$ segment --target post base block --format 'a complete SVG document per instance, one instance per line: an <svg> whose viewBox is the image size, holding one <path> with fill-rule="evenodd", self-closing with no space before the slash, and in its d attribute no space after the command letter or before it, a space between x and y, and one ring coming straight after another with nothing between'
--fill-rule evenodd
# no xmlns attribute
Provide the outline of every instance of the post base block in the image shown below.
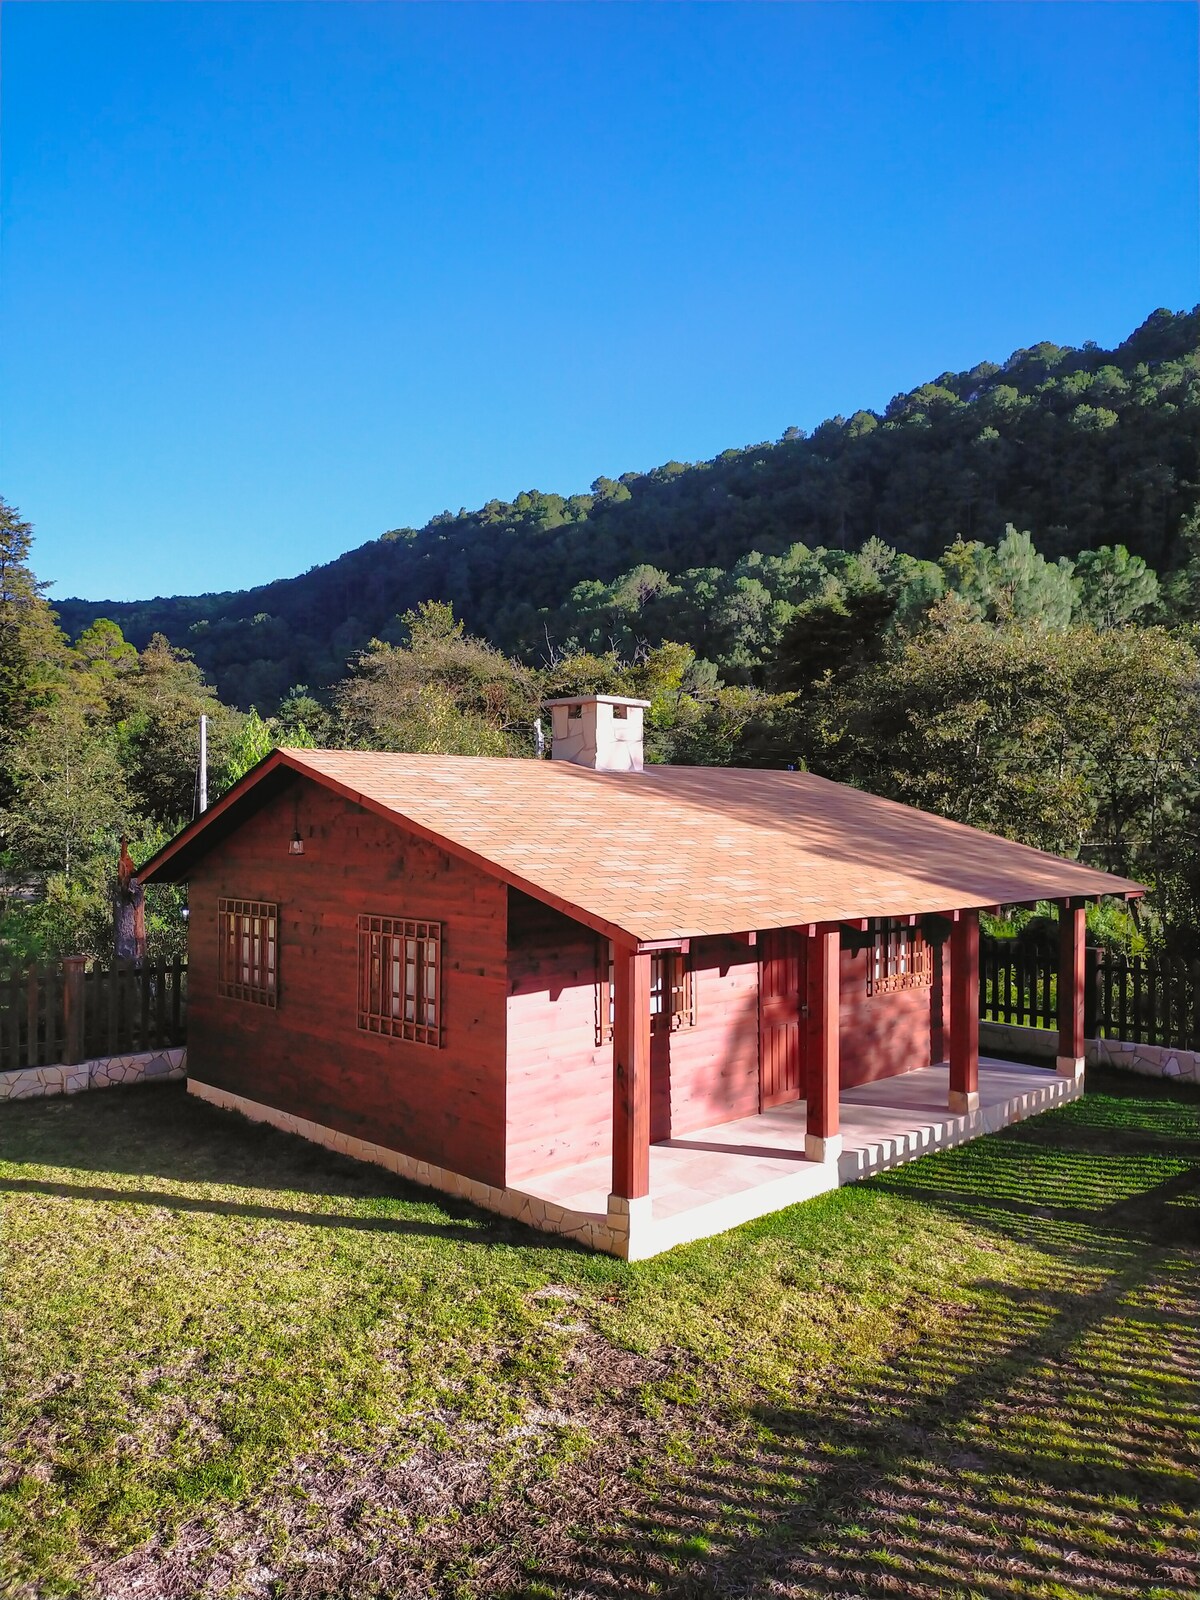
<svg viewBox="0 0 1200 1600"><path fill-rule="evenodd" d="M948 1097L948 1107L951 1112L961 1115L973 1113L979 1109L979 1095L977 1091L965 1091L950 1089Z"/></svg>
<svg viewBox="0 0 1200 1600"><path fill-rule="evenodd" d="M650 1222L652 1215L652 1200L649 1195L633 1198L628 1198L610 1193L607 1204L607 1211L609 1218L627 1220L630 1226Z"/></svg>
<svg viewBox="0 0 1200 1600"><path fill-rule="evenodd" d="M1064 1056L1060 1055L1056 1059L1056 1070L1058 1075L1072 1079L1077 1082L1083 1082L1085 1069L1085 1059L1081 1057Z"/></svg>
<svg viewBox="0 0 1200 1600"><path fill-rule="evenodd" d="M823 1163L832 1163L837 1161L842 1154L843 1142L841 1133L823 1137L808 1132L805 1137L805 1155L807 1160Z"/></svg>

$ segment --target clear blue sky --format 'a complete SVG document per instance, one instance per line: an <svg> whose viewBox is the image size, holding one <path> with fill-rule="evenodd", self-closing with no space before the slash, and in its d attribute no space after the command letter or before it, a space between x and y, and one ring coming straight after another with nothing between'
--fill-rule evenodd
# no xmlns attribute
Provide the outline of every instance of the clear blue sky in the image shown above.
<svg viewBox="0 0 1200 1600"><path fill-rule="evenodd" d="M37 524L36 565L62 595L121 598L242 586L302 570L393 527L531 487L577 492L597 476L707 456L887 399L928 377L1038 341L1116 343L1157 306L1192 306L1198 290L1197 6L1191 4L471 5L5 3L2 16L3 208L0 491Z"/></svg>

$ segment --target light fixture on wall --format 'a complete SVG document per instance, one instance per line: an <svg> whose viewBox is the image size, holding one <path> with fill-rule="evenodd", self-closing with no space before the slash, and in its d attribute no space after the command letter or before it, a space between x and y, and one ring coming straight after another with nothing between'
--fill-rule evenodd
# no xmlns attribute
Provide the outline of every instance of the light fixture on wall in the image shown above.
<svg viewBox="0 0 1200 1600"><path fill-rule="evenodd" d="M294 856L302 856L305 850L304 843L298 827L293 835L289 845L289 853Z"/></svg>

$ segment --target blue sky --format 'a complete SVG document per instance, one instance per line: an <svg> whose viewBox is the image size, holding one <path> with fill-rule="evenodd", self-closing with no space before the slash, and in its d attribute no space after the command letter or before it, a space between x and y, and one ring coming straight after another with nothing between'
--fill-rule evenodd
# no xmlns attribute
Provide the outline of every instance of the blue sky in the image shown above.
<svg viewBox="0 0 1200 1600"><path fill-rule="evenodd" d="M2 256L0 260L0 491L37 525L36 565L62 595L116 598L239 587L305 569L390 528L531 487L578 492L597 476L704 457L887 399L901 388L1039 340L1117 342L1159 304L1178 309L1198 300L1197 8L1189 4L680 5L10 4L2 7Z"/></svg>

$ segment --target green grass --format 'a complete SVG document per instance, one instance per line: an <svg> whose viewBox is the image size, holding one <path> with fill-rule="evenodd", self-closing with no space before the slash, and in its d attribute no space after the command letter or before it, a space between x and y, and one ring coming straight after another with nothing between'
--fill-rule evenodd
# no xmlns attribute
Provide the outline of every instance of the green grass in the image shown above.
<svg viewBox="0 0 1200 1600"><path fill-rule="evenodd" d="M1073 1106L651 1262L629 1267L408 1188L382 1173L214 1111L170 1087L13 1105L0 1128L3 1221L4 1463L0 1471L0 1592L31 1595L609 1594L631 1592L1011 1596L1195 1594L1200 1373L1200 1095L1107 1075Z"/></svg>

